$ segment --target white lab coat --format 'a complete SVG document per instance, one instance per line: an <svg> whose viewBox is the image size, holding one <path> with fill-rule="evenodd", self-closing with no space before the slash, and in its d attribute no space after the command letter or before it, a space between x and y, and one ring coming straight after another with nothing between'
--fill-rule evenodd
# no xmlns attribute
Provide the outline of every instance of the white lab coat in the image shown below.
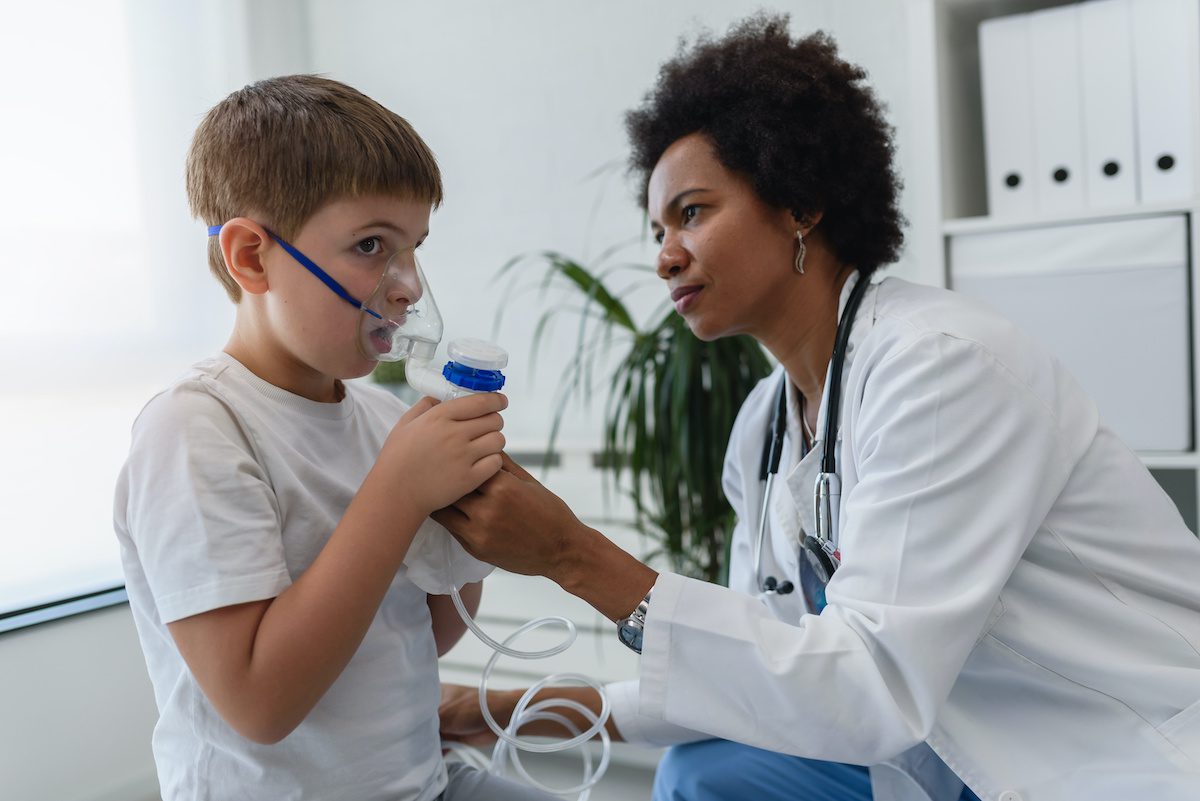
<svg viewBox="0 0 1200 801"><path fill-rule="evenodd" d="M664 572L654 586L637 683L614 688L616 721L630 740L667 742L688 739L689 730L805 757L870 765L877 799L956 799L959 776L985 801L1127 801L1132 786L1159 800L1200 799L1200 545L1138 458L1099 421L1095 406L1053 356L996 314L954 293L887 278L867 291L854 324L844 374L838 462L842 485L839 546L844 561L826 590L829 605L820 616L802 613L800 594L755 598L753 548L763 494L758 472L765 433L781 377L779 370L753 390L734 425L725 468L725 490L737 513L729 589ZM775 487L789 496L797 514L786 515L786 503L774 503L764 573L796 581L800 528L810 530L818 446ZM823 399L816 432L825 431Z"/></svg>

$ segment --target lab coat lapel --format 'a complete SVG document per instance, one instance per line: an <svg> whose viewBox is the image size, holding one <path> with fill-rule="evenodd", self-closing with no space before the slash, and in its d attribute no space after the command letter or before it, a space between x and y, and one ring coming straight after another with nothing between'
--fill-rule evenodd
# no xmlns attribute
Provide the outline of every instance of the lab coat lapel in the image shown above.
<svg viewBox="0 0 1200 801"><path fill-rule="evenodd" d="M873 796L876 801L954 801L961 793L963 784L927 744L922 743L890 759L869 769ZM818 439L812 451L799 467L808 467L789 477L790 493L801 508L807 510L807 517L802 516L802 525L809 531L814 530L813 490L815 479L820 470L827 420L831 365L827 372L815 433ZM843 382L847 381L857 348L873 327L878 289L871 286L863 299L852 327L842 374ZM860 278L856 272L843 286L839 302L839 319L847 303L851 291ZM842 440L841 420L835 429L835 452L840 474L842 465L840 448ZM850 482L843 480L843 501L851 488ZM846 408L847 400L843 395L842 410Z"/></svg>

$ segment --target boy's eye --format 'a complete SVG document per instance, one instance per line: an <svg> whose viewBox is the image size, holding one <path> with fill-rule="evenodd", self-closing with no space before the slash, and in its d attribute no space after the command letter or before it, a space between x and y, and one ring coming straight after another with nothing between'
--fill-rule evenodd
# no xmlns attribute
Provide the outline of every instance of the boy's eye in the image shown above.
<svg viewBox="0 0 1200 801"><path fill-rule="evenodd" d="M656 243L660 245L663 244L664 234L662 230L654 232L653 238Z"/></svg>
<svg viewBox="0 0 1200 801"><path fill-rule="evenodd" d="M699 206L695 205L687 205L682 211L682 217L685 222L689 222L695 218L699 210Z"/></svg>
<svg viewBox="0 0 1200 801"><path fill-rule="evenodd" d="M356 244L356 249L363 255L377 255L382 249L382 243L380 238L376 236L372 236L362 240Z"/></svg>

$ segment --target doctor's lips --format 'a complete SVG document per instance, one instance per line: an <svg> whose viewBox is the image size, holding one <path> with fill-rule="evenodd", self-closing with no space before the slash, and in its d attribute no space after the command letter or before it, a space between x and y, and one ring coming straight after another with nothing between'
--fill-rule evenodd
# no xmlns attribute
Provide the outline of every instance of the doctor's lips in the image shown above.
<svg viewBox="0 0 1200 801"><path fill-rule="evenodd" d="M677 313L683 314L692 304L703 287L699 285L691 285L676 288L670 292L670 297L674 304Z"/></svg>

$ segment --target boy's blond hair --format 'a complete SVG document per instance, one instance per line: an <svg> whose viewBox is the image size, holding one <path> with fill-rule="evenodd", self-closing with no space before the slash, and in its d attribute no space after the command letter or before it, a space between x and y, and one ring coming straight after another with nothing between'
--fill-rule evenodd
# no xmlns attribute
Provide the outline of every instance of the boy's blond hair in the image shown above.
<svg viewBox="0 0 1200 801"><path fill-rule="evenodd" d="M425 200L436 208L443 196L440 172L431 150L404 119L346 84L314 75L291 75L257 82L233 93L212 108L197 128L187 157L186 183L191 213L212 227L237 216L251 216L285 240L295 236L307 220L326 203L346 197L380 194ZM242 291L227 272L217 237L209 238L209 268L236 304Z"/></svg>

